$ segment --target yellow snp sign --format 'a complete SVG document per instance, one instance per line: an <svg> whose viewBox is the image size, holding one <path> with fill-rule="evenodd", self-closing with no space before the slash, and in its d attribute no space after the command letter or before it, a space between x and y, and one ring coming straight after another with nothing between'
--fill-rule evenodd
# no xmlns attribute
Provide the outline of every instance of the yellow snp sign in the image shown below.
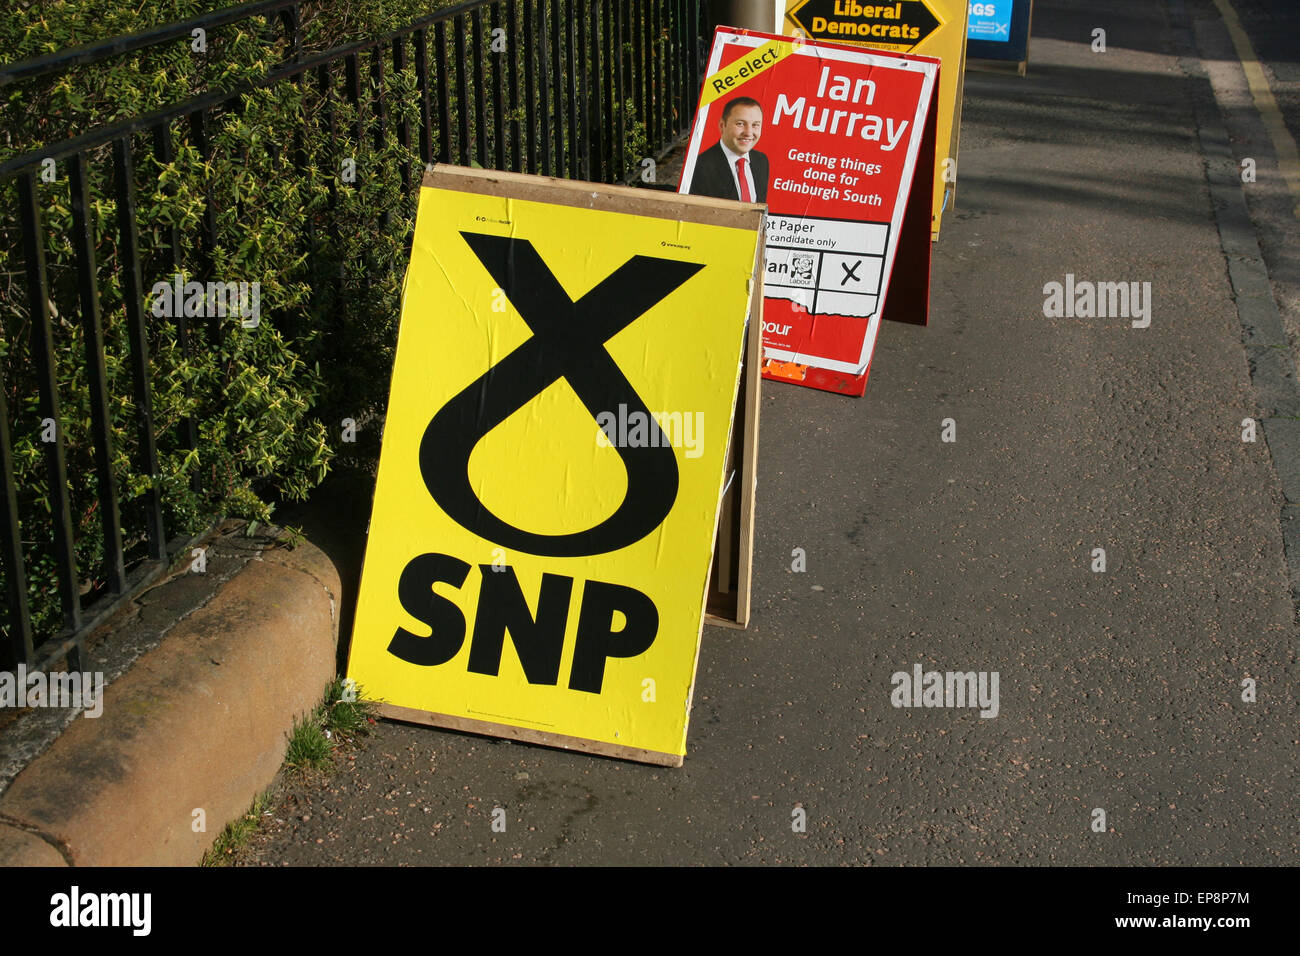
<svg viewBox="0 0 1300 956"><path fill-rule="evenodd" d="M762 207L476 170L435 167L421 190L348 671L387 716L669 765L681 764L751 292Z"/></svg>
<svg viewBox="0 0 1300 956"><path fill-rule="evenodd" d="M862 2L858 0L785 0L784 34L802 35L812 39L930 56L940 58L939 105L936 121L936 156L932 202L931 237L936 240L940 230L942 211L954 205L966 47L968 0L896 0L890 3Z"/></svg>

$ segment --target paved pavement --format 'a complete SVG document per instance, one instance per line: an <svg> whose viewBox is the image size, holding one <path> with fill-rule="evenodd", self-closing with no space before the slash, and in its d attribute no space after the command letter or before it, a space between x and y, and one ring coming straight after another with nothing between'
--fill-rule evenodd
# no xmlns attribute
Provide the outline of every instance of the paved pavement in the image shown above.
<svg viewBox="0 0 1300 956"><path fill-rule="evenodd" d="M1300 863L1295 623L1279 521L1285 502L1266 442L1242 442L1242 419L1260 414L1199 145L1196 109L1215 111L1210 81L1178 61L1199 42L1225 50L1210 0L1145 4L1036 2L1030 75L967 74L958 198L934 253L931 327L884 327L863 400L786 386L764 386L753 623L746 632L705 628L685 767L672 771L388 722L330 783L293 786L240 862L276 864L1282 864ZM998 672L1000 713L891 707L891 675L920 663L924 669ZM1127 318L1044 318L1043 286L1070 273L1080 280L1151 282L1151 327L1135 329ZM1281 76L1295 77L1295 31L1260 47ZM1250 0L1244 26L1258 30L1269 4ZM1107 52L1090 51L1091 30L1107 29ZM790 571L794 547L807 550L807 573ZM1262 175L1272 161L1265 141L1253 142ZM807 811L807 833L791 832L794 808ZM507 810L506 833L490 828L495 806ZM1242 701L1242 679L1257 680L1257 701ZM956 442L940 441L944 418L956 420ZM1106 572L1092 571L1093 548L1106 549ZM1212 61L1222 83L1232 81L1229 61ZM1089 826L1105 810L1105 833Z"/></svg>

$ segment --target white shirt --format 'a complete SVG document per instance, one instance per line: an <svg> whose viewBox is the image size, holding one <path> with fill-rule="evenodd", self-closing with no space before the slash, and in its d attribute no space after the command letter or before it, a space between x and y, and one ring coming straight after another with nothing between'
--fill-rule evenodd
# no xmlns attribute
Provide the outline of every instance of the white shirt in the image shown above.
<svg viewBox="0 0 1300 956"><path fill-rule="evenodd" d="M749 192L750 202L758 202L757 191L755 187L752 171L752 162L748 154L741 154L733 152L720 140L718 144L728 161L736 191L737 198L743 196L740 188L736 163L738 159L745 159L744 170Z"/></svg>

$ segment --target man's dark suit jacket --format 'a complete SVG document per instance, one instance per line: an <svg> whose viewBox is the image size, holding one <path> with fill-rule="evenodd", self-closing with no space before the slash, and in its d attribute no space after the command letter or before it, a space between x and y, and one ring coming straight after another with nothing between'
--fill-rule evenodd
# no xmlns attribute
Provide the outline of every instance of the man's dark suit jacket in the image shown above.
<svg viewBox="0 0 1300 956"><path fill-rule="evenodd" d="M734 200L740 199L732 169L720 145L716 143L698 155L689 194ZM747 155L756 193L755 202L766 202L769 178L769 164L766 155L752 149Z"/></svg>

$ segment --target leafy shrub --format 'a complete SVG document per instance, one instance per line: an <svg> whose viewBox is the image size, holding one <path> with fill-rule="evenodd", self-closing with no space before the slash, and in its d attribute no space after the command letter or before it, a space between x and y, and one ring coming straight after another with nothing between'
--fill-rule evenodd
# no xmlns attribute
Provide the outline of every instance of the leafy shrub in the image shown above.
<svg viewBox="0 0 1300 956"><path fill-rule="evenodd" d="M246 329L237 317L155 315L146 301L150 388L159 465L153 476L140 466L141 407L134 393L111 149L105 144L86 153L112 449L128 569L146 556L146 492L160 489L167 535L190 537L227 515L266 522L277 500L301 500L341 461L372 468L383 416L422 159L418 154L419 96L412 49L405 70L394 70L391 46L383 44L383 84L372 81L372 51L359 54L360 104L348 100L343 62L334 62L328 92L315 70L246 92L207 115L207 158L186 116L131 135L142 282L145 292L179 274L186 280L259 283L261 323ZM184 39L0 88L7 121L0 128L0 163L91 130L209 94L235 91L266 76L290 55L281 30L256 17L209 30L202 52ZM60 628L53 509L36 372L16 181L0 182L0 382L8 408L29 602L38 636ZM78 288L68 159L51 166L35 166L60 407L57 426L65 453L79 590L89 600L107 588L92 429L92 406ZM225 0L168 0L107 8L100 0L21 0L0 15L0 64L183 20L227 5ZM448 0L367 0L354 4L303 1L299 37L300 57L387 34L450 4ZM490 96L498 70L504 79L523 70L522 51L493 54L486 29L479 36L485 76L481 87L463 65L447 78L458 142L460 93L472 104ZM628 127L624 168L633 168L652 147L634 101L617 103ZM496 122L518 123L536 111L537 104L520 106L482 131L493 142ZM385 102L387 135L376 146L375 94ZM558 82L551 90L555 129L567 105ZM576 145L566 136L556 158L559 170ZM356 444L342 442L343 419L355 422ZM393 132L408 122L412 146L402 147ZM469 145L479 139L477 110L470 110ZM454 57L456 33L449 26L447 56ZM618 67L605 62L607 90ZM656 57L667 54L663 38L654 39ZM3 605L6 631L14 610Z"/></svg>
<svg viewBox="0 0 1300 956"><path fill-rule="evenodd" d="M128 563L144 557L146 492L155 480L161 491L167 534L191 537L224 515L267 521L276 499L301 499L321 480L340 450L340 419L371 420L382 414L394 342L402 276L422 162L390 136L378 150L369 132L356 144L337 135L357 118L338 69L328 102L312 76L255 90L209 116L210 159L205 162L184 118L164 128L172 155L165 162L148 133L132 136L142 281L145 291L179 273L188 279L260 283L260 324L244 329L239 318L190 317L184 336L178 319L154 316L146 301L152 401L160 465L153 479L139 468L140 409L133 393L111 151L103 145L87 155L113 453ZM180 42L32 82L37 90L7 88L1 160L89 129L261 77L285 55L283 40L270 41L263 20L213 29L202 57ZM10 179L0 191L0 349L34 630L47 635L60 626L50 493L36 375L31 360L32 319L27 298L16 183ZM84 336L78 295L68 160L37 176L63 439L81 592L93 597L105 584ZM104 16L98 0L64 0L12 10L0 21L0 47L8 61L184 18L224 4L184 0ZM428 3L371 2L364 19L322 5L302 23L305 51L355 39L356 31L385 33L431 11ZM382 85L391 124L416 120L415 72L388 69ZM371 123L368 59L363 57L361 123ZM206 248L205 214L212 209L215 243ZM355 161L356 181L344 182L342 159ZM172 236L178 238L179 261L172 261ZM410 189L399 174L410 169Z"/></svg>

